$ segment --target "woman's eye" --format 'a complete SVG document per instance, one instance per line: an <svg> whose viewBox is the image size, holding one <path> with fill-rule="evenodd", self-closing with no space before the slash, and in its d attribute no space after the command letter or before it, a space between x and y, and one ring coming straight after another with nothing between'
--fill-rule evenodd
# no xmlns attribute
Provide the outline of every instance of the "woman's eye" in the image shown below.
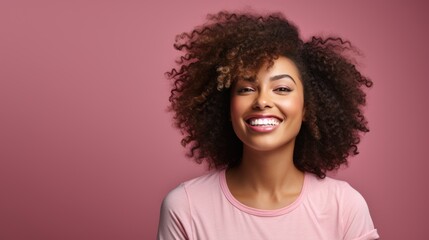
<svg viewBox="0 0 429 240"><path fill-rule="evenodd" d="M277 88L273 91L280 92L287 92L285 93L290 92L292 91L290 88L286 87L279 87Z"/></svg>
<svg viewBox="0 0 429 240"><path fill-rule="evenodd" d="M249 87L243 87L245 88L240 88L238 91L238 93L244 93L253 92L254 91L253 88Z"/></svg>

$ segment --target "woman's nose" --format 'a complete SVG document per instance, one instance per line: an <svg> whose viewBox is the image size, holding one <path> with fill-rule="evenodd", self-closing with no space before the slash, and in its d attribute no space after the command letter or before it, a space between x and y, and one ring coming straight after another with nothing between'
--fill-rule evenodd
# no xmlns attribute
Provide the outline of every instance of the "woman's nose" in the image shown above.
<svg viewBox="0 0 429 240"><path fill-rule="evenodd" d="M261 92L260 91L258 95L255 99L255 103L254 101L253 108L256 109L261 109L261 110L266 108L270 108L272 107L272 103L267 93Z"/></svg>

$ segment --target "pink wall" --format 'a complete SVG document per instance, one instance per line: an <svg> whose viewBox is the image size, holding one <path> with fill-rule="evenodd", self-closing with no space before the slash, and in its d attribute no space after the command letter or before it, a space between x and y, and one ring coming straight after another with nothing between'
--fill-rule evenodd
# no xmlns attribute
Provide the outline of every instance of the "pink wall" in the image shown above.
<svg viewBox="0 0 429 240"><path fill-rule="evenodd" d="M199 0L177 1L158 0L154 1L48 1L2 0L0 4L0 239L155 239L159 207L164 195L181 181L201 174L203 169L185 158L179 142L179 133L171 127L170 115L165 111L169 92L163 73L171 67L176 53L172 47L175 34L188 30L203 21L206 13L212 13L222 9L241 9L250 8L263 11L282 11L301 28L303 36L333 32L349 39L364 52L361 69L374 80L375 86L370 92L367 110L371 131L361 144L361 154L352 160L350 167L339 173L337 177L346 179L366 197L377 228L384 239L423 239L427 234L428 197L426 171L429 167L427 159L428 113L428 41L427 24L429 20L428 7L424 2L364 1L282 1L278 0L204 1Z"/></svg>

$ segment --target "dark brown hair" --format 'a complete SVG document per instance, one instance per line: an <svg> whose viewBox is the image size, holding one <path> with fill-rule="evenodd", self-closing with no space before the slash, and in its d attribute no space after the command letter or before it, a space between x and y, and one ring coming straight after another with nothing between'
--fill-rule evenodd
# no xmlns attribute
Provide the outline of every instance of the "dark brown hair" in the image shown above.
<svg viewBox="0 0 429 240"><path fill-rule="evenodd" d="M369 131L362 109L365 104L365 95L363 88L372 86L372 82L357 70L352 60L348 57L348 53L356 53L350 43L339 38L330 37L326 38L314 37L305 43L299 36L298 29L279 13L264 16L255 14L221 12L214 15L208 15L206 24L195 28L192 32L178 35L174 47L184 53L177 62L178 66L167 73L173 84L170 97L171 109L174 113L174 122L184 135L182 146L190 146L188 155L200 163L206 160L210 168L234 167L240 163L242 154L242 143L235 134L229 121L230 101L230 86L239 78L253 77L264 63L272 64L274 59L284 55L294 61L300 72L304 87L304 105L306 110L305 119L295 142L294 163L298 169L315 174L321 178L325 177L326 172L347 163L348 156L358 154L357 144L360 140L360 133Z"/></svg>

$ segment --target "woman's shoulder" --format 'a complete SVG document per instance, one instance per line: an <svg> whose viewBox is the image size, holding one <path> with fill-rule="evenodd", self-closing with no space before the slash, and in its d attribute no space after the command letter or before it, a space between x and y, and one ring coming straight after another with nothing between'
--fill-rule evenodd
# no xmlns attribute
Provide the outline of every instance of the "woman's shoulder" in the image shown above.
<svg viewBox="0 0 429 240"><path fill-rule="evenodd" d="M163 204L168 206L181 205L187 205L190 197L195 198L205 197L208 193L213 193L213 189L219 188L219 175L222 171L212 171L203 175L183 182L169 192L164 199Z"/></svg>
<svg viewBox="0 0 429 240"><path fill-rule="evenodd" d="M346 181L333 178L329 177L326 177L322 179L318 178L317 176L312 174L308 174L309 176L309 180L312 192L316 194L321 194L326 196L330 196L352 198L362 198L362 195Z"/></svg>
<svg viewBox="0 0 429 240"><path fill-rule="evenodd" d="M344 216L349 216L360 213L369 213L368 206L363 196L354 188L347 182L342 180L335 179L330 177L326 177L321 179L312 174L309 178L309 188L307 200L313 204L317 205L322 209L328 209L337 211Z"/></svg>
<svg viewBox="0 0 429 240"><path fill-rule="evenodd" d="M209 185L216 184L220 183L219 182L219 176L223 170L214 170L209 172L208 172L200 176L193 178L182 183L181 185L187 189L193 188L206 187Z"/></svg>
<svg viewBox="0 0 429 240"><path fill-rule="evenodd" d="M213 171L199 177L191 179L180 184L169 192L165 197L162 203L161 208L158 236L159 239L188 239L188 235L192 233L192 212L195 211L195 207L198 206L204 209L208 209L207 202L208 204L211 196L217 192L212 190L219 185L219 171Z"/></svg>
<svg viewBox="0 0 429 240"><path fill-rule="evenodd" d="M310 190L308 194L307 200L310 206L316 206L317 211L333 216L338 216L340 219L339 223L340 227L347 237L344 239L353 239L358 236L363 236L366 234L371 237L361 239L376 239L378 236L372 221L367 203L363 196L354 188L350 184L345 181L327 177L323 179L318 178L313 175L309 176Z"/></svg>

